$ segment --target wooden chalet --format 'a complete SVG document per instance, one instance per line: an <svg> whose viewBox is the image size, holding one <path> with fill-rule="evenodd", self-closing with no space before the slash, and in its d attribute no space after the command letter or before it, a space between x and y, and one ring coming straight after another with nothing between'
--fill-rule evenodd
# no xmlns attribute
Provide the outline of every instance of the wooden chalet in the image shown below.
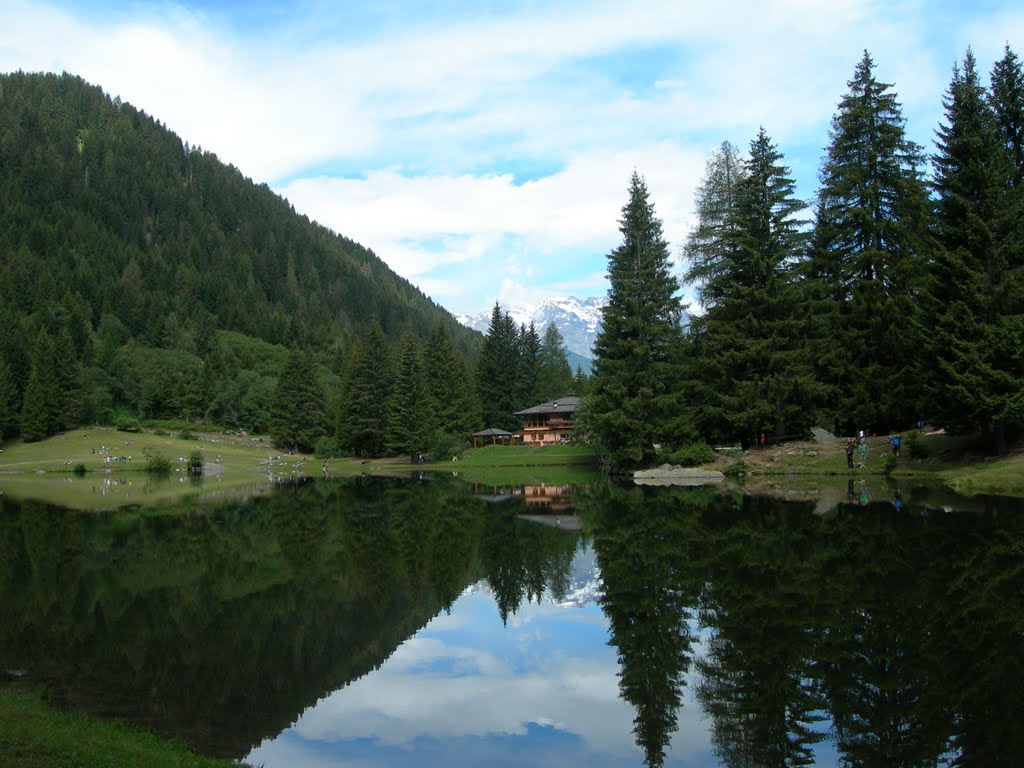
<svg viewBox="0 0 1024 768"><path fill-rule="evenodd" d="M571 440L571 432L574 424L573 415L579 404L579 398L571 394L562 398L519 411L514 414L523 421L522 439L523 445L566 443Z"/></svg>

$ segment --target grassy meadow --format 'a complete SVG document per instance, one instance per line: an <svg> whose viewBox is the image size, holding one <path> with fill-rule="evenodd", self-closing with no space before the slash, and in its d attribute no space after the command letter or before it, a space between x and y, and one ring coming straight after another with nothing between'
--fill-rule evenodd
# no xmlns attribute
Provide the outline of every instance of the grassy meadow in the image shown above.
<svg viewBox="0 0 1024 768"><path fill-rule="evenodd" d="M234 761L201 757L193 753L183 744L171 741L115 723L96 720L80 714L57 711L48 706L39 694L11 685L0 684L0 764L28 768L224 768L242 765Z"/></svg>

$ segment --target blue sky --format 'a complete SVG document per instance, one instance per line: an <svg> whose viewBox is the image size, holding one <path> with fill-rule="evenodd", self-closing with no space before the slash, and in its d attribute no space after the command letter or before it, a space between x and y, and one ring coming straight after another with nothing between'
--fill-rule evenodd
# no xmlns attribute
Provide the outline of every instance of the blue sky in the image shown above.
<svg viewBox="0 0 1024 768"><path fill-rule="evenodd" d="M456 313L487 310L495 300L514 305L553 295L603 295L607 253L619 243L618 220L632 170L644 176L676 257L692 223L693 195L711 151L726 139L745 149L762 124L793 170L801 198L812 199L830 119L863 50L871 52L879 79L892 84L904 108L908 134L930 151L953 65L970 45L985 73L1007 45L1024 56L1024 6L1018 2L865 0L706 3L683 0L619 2L327 2L27 2L0 0L0 71L69 71L152 114L193 145L201 146L287 197L298 210L365 245L436 300Z"/></svg>

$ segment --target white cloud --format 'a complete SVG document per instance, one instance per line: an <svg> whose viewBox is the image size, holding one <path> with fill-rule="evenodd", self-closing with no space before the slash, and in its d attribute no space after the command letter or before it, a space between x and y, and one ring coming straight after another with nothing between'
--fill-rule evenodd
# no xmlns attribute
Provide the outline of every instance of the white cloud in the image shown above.
<svg viewBox="0 0 1024 768"><path fill-rule="evenodd" d="M454 17L420 16L409 6L364 34L347 28L347 16L328 7L279 15L279 25L257 31L232 27L231 11L190 11L172 4L141 6L100 17L85 6L79 13L41 4L0 0L0 69L69 70L148 111L193 144L200 145L259 181L272 182L304 213L372 248L401 274L448 292L435 297L459 311L476 308L498 292L536 295L551 285L601 273L607 252L616 244L618 216L633 167L646 177L667 237L677 248L689 226L693 192L708 153L725 138L744 148L762 124L797 172L802 197L810 197L829 121L864 48L873 53L881 80L895 84L912 136L929 148L952 63L972 44L986 70L1008 42L1024 38L1024 13L1008 1L1002 7L863 0L707 3L654 0L639 4L573 2ZM496 275L500 264L510 264L519 271ZM342 39L320 30L347 29Z"/></svg>

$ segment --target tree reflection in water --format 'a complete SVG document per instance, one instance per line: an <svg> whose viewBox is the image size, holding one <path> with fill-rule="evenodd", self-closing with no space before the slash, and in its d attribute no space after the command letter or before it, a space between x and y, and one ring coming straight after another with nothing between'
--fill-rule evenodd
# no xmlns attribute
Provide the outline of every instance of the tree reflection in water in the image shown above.
<svg viewBox="0 0 1024 768"><path fill-rule="evenodd" d="M813 505L697 489L624 488L606 482L575 490L574 501L600 568L610 642L619 657L619 693L635 710L634 737L650 767L669 763L680 717L708 716L712 751L727 766L799 766L822 760L822 749L847 766L1014 765L1024 748L1024 507L1011 500L974 500L967 511L943 511L910 494L874 491L870 502L857 493L829 514L815 515ZM30 670L34 681L48 683L53 700L181 736L203 752L237 757L287 726L313 701L370 673L437 614L449 611L468 586L486 578L503 623L528 601L565 595L578 542L574 534L519 519L523 504L485 504L458 483L438 477L425 481L373 478L288 485L263 498L165 513L134 511L88 517L0 496L0 668ZM698 707L684 715L687 687Z"/></svg>

